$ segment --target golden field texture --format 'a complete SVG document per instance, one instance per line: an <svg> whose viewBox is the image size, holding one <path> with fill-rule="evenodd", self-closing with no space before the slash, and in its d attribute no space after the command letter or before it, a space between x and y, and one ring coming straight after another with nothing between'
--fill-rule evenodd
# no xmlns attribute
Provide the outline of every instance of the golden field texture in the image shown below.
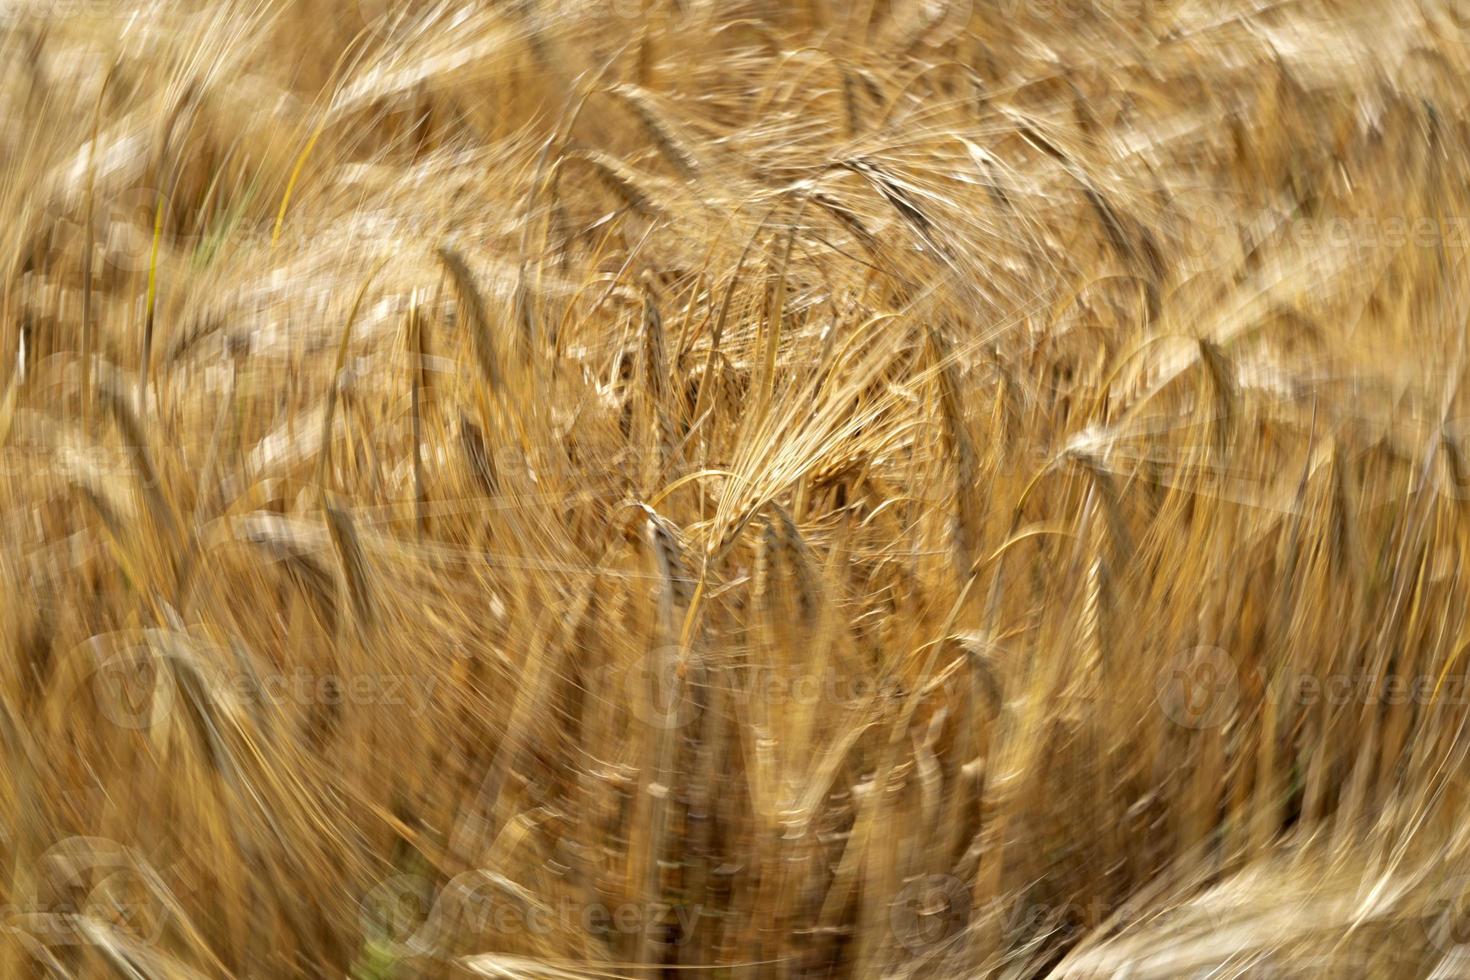
<svg viewBox="0 0 1470 980"><path fill-rule="evenodd" d="M1470 13L1455 0L853 0L33 0L10 0L0 17L0 976L192 977L1238 978L1470 977L1470 590L1463 562L1470 550Z"/></svg>

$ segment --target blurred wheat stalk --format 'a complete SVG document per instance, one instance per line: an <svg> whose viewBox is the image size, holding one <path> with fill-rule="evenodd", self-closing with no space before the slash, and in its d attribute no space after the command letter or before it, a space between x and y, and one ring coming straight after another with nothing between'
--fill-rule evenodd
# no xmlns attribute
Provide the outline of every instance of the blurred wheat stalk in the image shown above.
<svg viewBox="0 0 1470 980"><path fill-rule="evenodd" d="M992 0L960 2L173 0L143 4L65 0L0 9L0 753L0 974L73 976L940 977L1460 977L1470 970L1466 769L1470 408L1466 377L1470 24L1455 2Z"/></svg>

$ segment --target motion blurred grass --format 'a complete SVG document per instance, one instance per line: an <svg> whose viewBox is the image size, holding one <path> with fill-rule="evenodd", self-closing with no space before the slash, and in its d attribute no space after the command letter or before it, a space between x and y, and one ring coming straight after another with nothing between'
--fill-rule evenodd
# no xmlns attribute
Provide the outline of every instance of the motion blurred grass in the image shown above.
<svg viewBox="0 0 1470 980"><path fill-rule="evenodd" d="M1466 792L1470 406L1465 381L1470 243L1470 19L1450 0L795 2L489 0L40 0L0 7L0 975L190 977L1456 977L1468 974Z"/></svg>

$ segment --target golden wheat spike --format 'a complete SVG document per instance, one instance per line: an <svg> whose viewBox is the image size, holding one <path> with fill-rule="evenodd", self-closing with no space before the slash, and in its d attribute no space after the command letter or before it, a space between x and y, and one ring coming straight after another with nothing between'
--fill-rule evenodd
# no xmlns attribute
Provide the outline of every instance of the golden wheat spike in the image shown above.
<svg viewBox="0 0 1470 980"><path fill-rule="evenodd" d="M0 679L0 977L648 977L1069 980L1087 977L1449 978L1465 973L1470 625L1469 163L1470 49L1463 6L1450 0L1163 3L882 0L515 2L13 3L0 8Z"/></svg>

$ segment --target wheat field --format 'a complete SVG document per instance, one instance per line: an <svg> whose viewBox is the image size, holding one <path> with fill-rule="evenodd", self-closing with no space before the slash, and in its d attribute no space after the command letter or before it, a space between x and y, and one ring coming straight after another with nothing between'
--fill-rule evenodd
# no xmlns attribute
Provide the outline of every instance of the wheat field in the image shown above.
<svg viewBox="0 0 1470 980"><path fill-rule="evenodd" d="M0 22L0 977L1007 978L1470 978L1470 391L1470 9L1446 0L6 0Z"/></svg>

